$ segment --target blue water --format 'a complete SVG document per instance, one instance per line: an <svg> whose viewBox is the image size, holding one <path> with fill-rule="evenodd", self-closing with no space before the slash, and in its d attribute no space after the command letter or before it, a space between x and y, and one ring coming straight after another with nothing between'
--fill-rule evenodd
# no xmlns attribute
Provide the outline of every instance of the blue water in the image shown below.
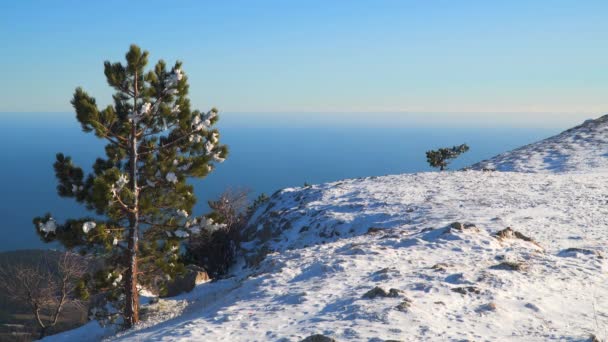
<svg viewBox="0 0 608 342"><path fill-rule="evenodd" d="M373 121L374 117L370 117L370 125L363 121L349 122L344 114L334 117L329 114L299 114L289 120L287 114L227 114L220 119L222 142L230 146L229 160L219 166L213 174L204 180L195 182L196 194L199 200L194 214L202 214L207 210L206 201L214 198L228 187L236 188L247 187L255 194L263 192L269 194L280 188L366 176L417 172L430 170L425 159L425 150L467 143L472 149L450 165L456 169L494 155L554 134L568 127L536 128L506 127L501 124L467 125L416 122L409 125L406 120L397 125ZM83 209L72 200L59 198L55 192L56 183L52 166L57 151L71 155L76 163L86 169L103 153L103 142L91 134L83 133L73 115L68 113L0 113L0 123L3 133L0 137L0 171L2 190L0 194L0 251L27 248L51 247L40 242L31 223L32 217L50 212L59 220L83 214Z"/></svg>

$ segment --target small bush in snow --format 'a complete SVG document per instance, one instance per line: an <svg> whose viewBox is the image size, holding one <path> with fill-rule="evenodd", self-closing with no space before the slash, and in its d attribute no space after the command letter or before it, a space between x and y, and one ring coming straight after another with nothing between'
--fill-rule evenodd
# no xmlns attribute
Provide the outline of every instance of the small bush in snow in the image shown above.
<svg viewBox="0 0 608 342"><path fill-rule="evenodd" d="M427 161L431 167L438 168L442 171L448 168L447 166L451 160L457 158L461 154L467 152L470 148L465 144L463 144L458 146L454 146L450 148L441 148L437 150L432 150L426 152Z"/></svg>

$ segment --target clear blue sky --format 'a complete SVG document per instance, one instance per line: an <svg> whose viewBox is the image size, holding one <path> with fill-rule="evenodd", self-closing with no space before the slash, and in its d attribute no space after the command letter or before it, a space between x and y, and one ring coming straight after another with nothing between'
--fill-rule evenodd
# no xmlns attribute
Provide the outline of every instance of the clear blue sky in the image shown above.
<svg viewBox="0 0 608 342"><path fill-rule="evenodd" d="M83 86L104 105L109 102L111 93L102 74L103 60L121 61L130 43L136 43L151 52L151 59L182 60L191 82L191 99L196 108L216 106L225 111L346 111L555 112L600 114L608 111L608 1L432 1L332 1L328 0L286 1L7 1L0 2L0 111L70 111L69 101L76 86Z"/></svg>

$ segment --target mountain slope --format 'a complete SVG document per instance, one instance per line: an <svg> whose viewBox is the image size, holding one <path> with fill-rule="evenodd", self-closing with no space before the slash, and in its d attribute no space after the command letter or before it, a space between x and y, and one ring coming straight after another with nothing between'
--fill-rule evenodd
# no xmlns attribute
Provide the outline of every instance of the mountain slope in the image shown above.
<svg viewBox="0 0 608 342"><path fill-rule="evenodd" d="M167 307L181 307L179 316L159 323L160 319L115 337L119 340L298 341L317 332L341 341L428 340L518 340L534 341L586 339L590 334L604 335L608 322L608 280L605 254L608 250L606 196L608 192L608 174L554 175L467 171L463 172L413 174L349 180L304 188L286 189L274 195L269 204L258 212L249 248L266 246L271 252L256 266L234 269L234 277L199 286L191 293L165 301ZM386 297L363 298L376 285L385 290L396 289ZM500 239L494 234L510 226L521 234L506 234ZM449 225L455 221L475 224L470 226Z"/></svg>
<svg viewBox="0 0 608 342"><path fill-rule="evenodd" d="M501 171L532 172L573 172L608 171L608 114L594 120L587 120L582 124L554 136L499 155L471 166L473 170L487 169Z"/></svg>

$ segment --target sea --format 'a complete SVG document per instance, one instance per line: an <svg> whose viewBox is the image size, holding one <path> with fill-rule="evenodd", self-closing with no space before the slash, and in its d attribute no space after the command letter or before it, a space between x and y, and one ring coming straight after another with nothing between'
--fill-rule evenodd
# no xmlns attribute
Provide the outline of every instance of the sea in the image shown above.
<svg viewBox="0 0 608 342"><path fill-rule="evenodd" d="M227 189L249 189L253 198L262 193L269 195L279 189L340 180L349 178L432 171L426 162L425 151L465 143L470 146L470 151L450 163L450 169L455 170L512 149L550 136L581 122L586 118L578 115L547 116L543 118L521 113L294 113L221 113L218 125L222 143L229 145L229 158L206 179L192 181L198 201L193 214L200 215L208 211L207 201L214 199ZM73 113L0 113L0 158L0 251L20 249L55 248L59 246L41 242L32 223L32 218L50 212L58 221L87 214L86 210L73 200L58 197L52 164L58 151L71 156L76 163L88 171L96 158L103 156L105 142L91 134L83 132Z"/></svg>

